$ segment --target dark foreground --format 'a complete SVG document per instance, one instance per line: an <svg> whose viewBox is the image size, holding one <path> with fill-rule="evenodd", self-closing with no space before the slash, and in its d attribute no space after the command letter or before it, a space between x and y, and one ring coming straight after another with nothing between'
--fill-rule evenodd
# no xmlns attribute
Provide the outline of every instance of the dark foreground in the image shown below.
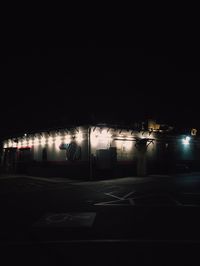
<svg viewBox="0 0 200 266"><path fill-rule="evenodd" d="M171 265L175 263L183 265L189 265L200 262L199 252L200 248L200 173L192 173L173 176L152 176L145 178L127 178L103 181L85 182L54 178L53 179L21 177L0 177L0 246L1 257L8 265L12 260L34 266L40 262L44 264L56 264L63 261L69 265L111 265L124 265L128 264L145 265L157 264L162 265Z"/></svg>

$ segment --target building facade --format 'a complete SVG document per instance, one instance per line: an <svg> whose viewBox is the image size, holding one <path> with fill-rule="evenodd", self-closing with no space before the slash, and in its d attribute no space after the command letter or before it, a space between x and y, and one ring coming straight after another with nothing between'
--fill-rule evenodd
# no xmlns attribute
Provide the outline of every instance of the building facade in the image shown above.
<svg viewBox="0 0 200 266"><path fill-rule="evenodd" d="M147 129L122 128L118 126L100 125L72 127L56 130L51 130L11 137L3 141L3 149L1 161L3 170L8 173L21 173L33 175L51 176L81 177L86 178L105 177L103 176L116 177L134 175L142 176L151 173L165 173L172 172L179 168L187 167L191 169L198 170L200 162L200 138L195 134L183 135L185 134L173 134L171 129L163 130L156 123L155 127L150 123Z"/></svg>

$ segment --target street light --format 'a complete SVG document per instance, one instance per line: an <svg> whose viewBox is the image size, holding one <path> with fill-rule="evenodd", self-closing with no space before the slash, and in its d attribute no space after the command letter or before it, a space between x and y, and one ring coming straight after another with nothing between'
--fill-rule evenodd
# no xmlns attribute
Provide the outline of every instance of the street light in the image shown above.
<svg viewBox="0 0 200 266"><path fill-rule="evenodd" d="M182 141L182 142L184 145L188 145L190 143L190 139L192 139L188 136L186 136Z"/></svg>

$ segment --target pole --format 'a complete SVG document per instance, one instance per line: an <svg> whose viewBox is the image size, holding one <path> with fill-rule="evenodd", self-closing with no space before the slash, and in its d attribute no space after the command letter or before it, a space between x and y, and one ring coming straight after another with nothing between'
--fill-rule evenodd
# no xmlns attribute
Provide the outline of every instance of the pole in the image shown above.
<svg viewBox="0 0 200 266"><path fill-rule="evenodd" d="M92 165L91 150L91 128L89 125L88 132L88 151L89 165L89 177L91 181L93 178Z"/></svg>

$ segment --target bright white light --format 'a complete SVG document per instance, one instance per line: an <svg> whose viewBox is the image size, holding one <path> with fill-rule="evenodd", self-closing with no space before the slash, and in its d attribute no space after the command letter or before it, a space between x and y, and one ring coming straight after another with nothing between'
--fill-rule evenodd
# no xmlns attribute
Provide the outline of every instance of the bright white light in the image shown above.
<svg viewBox="0 0 200 266"><path fill-rule="evenodd" d="M35 137L34 140L34 145L36 146L40 144L40 141L38 137Z"/></svg>
<svg viewBox="0 0 200 266"><path fill-rule="evenodd" d="M56 146L59 146L61 143L61 136L56 136L55 138L55 142Z"/></svg>
<svg viewBox="0 0 200 266"><path fill-rule="evenodd" d="M78 132L76 135L76 140L79 144L80 143L83 141L83 136L82 132Z"/></svg>
<svg viewBox="0 0 200 266"><path fill-rule="evenodd" d="M20 148L21 146L21 141L18 137L17 147Z"/></svg>
<svg viewBox="0 0 200 266"><path fill-rule="evenodd" d="M115 144L116 142L116 147L117 149L121 149L122 147L122 141L120 140L116 140Z"/></svg>
<svg viewBox="0 0 200 266"><path fill-rule="evenodd" d="M45 145L46 143L46 139L43 135L40 140L41 145Z"/></svg>
<svg viewBox="0 0 200 266"><path fill-rule="evenodd" d="M91 131L90 140L91 138L91 145L95 147L96 146L99 144L100 145L105 145L109 144L112 135L111 134L108 130L109 129L104 129L100 132L99 132L95 130L96 131Z"/></svg>
<svg viewBox="0 0 200 266"><path fill-rule="evenodd" d="M8 147L12 147L13 145L13 144L12 140L9 140L8 143Z"/></svg>
<svg viewBox="0 0 200 266"><path fill-rule="evenodd" d="M33 141L30 137L27 143L29 145L27 146L32 146L33 142Z"/></svg>
<svg viewBox="0 0 200 266"><path fill-rule="evenodd" d="M48 144L51 145L54 143L54 139L51 135L48 139Z"/></svg>
<svg viewBox="0 0 200 266"><path fill-rule="evenodd" d="M123 146L126 150L130 150L132 147L132 143L133 145L132 141L125 141L123 142Z"/></svg>
<svg viewBox="0 0 200 266"><path fill-rule="evenodd" d="M98 138L99 140L99 144L105 146L109 145L111 140L111 133L106 129L105 129L99 134Z"/></svg>
<svg viewBox="0 0 200 266"><path fill-rule="evenodd" d="M186 137L182 140L182 141L184 145L188 145L190 141L190 137L188 136Z"/></svg>
<svg viewBox="0 0 200 266"><path fill-rule="evenodd" d="M27 144L27 142L24 138L22 141L22 146L26 146Z"/></svg>
<svg viewBox="0 0 200 266"><path fill-rule="evenodd" d="M4 141L4 143L3 147L6 148L8 147L7 141Z"/></svg>
<svg viewBox="0 0 200 266"><path fill-rule="evenodd" d="M69 143L71 139L70 135L66 134L64 137L64 141L65 143Z"/></svg>
<svg viewBox="0 0 200 266"><path fill-rule="evenodd" d="M97 146L97 145L99 141L99 137L98 139L99 133L95 132L97 131L92 131L90 135L91 145L93 146Z"/></svg>
<svg viewBox="0 0 200 266"><path fill-rule="evenodd" d="M103 129L100 135L100 138L103 139L110 139L111 138L111 134L107 129Z"/></svg>
<svg viewBox="0 0 200 266"><path fill-rule="evenodd" d="M16 148L17 146L17 144L14 140L13 142L13 147Z"/></svg>

